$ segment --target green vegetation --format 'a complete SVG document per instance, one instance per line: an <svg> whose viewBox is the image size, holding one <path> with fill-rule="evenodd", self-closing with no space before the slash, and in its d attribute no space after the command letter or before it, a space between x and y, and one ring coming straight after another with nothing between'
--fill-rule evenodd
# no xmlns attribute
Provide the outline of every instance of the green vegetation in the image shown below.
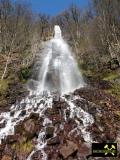
<svg viewBox="0 0 120 160"><path fill-rule="evenodd" d="M101 80L110 83L112 83L112 87L105 92L107 92L118 97L119 97L119 84L114 84L117 78L119 82L119 75L116 70L120 68L120 35L119 37L120 29L120 23L119 19L120 11L120 1L106 0L91 0L91 7L86 8L83 12L80 10L79 6L73 4L64 11L57 15L53 17L43 14L39 13L37 16L36 21L34 21L34 14L32 10L29 5L22 1L15 2L11 0L0 0L1 11L0 22L1 27L0 46L0 78L4 74L3 79L0 83L0 104L6 104L7 102L5 95L9 88L9 84L16 82L18 86L19 84L22 85L30 78L32 65L34 61L34 58L40 49L43 40L50 39L51 35L54 36L52 32L54 24L60 25L65 39L67 40L76 57L79 66L83 75L87 78L97 83ZM6 64L9 59L8 64L6 70L5 68ZM7 73L3 74L5 70Z"/></svg>
<svg viewBox="0 0 120 160"><path fill-rule="evenodd" d="M25 82L30 78L31 74L31 69L27 67L26 68L22 68L19 73L19 79L23 82Z"/></svg>
<svg viewBox="0 0 120 160"><path fill-rule="evenodd" d="M103 77L104 75L103 80L109 81L114 80L115 80L115 79L120 77L118 73L114 71L109 71L111 72L105 73L104 73Z"/></svg>
<svg viewBox="0 0 120 160"><path fill-rule="evenodd" d="M33 149L33 145L31 141L25 141L27 142L17 143L12 145L12 148L15 149L15 150L20 152L21 153L29 154Z"/></svg>
<svg viewBox="0 0 120 160"><path fill-rule="evenodd" d="M106 92L116 97L120 100L120 85L118 84L113 84L112 88L104 91L106 91Z"/></svg>
<svg viewBox="0 0 120 160"><path fill-rule="evenodd" d="M8 85L9 81L7 80L1 80L0 83L0 106L5 106L7 103L7 101L5 97L4 96L8 88Z"/></svg>
<svg viewBox="0 0 120 160"><path fill-rule="evenodd" d="M1 80L0 83L0 94L4 94L8 88L8 85L9 81L7 80Z"/></svg>

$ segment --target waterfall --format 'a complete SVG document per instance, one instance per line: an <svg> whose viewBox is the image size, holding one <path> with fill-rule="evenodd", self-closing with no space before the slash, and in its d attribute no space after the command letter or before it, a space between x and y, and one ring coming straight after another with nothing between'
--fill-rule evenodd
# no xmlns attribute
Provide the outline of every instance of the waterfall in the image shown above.
<svg viewBox="0 0 120 160"><path fill-rule="evenodd" d="M62 94L73 91L74 90L77 88L83 87L84 86L84 82L81 74L78 67L76 62L69 48L69 47L65 41L62 37L62 33L60 28L57 24L54 28L54 38L51 39L48 43L45 49L45 53L47 52L46 56L45 54L43 60L43 61L39 74L39 83L38 87L37 92L42 92L46 90L46 91L55 92Z"/></svg>
<svg viewBox="0 0 120 160"><path fill-rule="evenodd" d="M66 42L63 40L60 27L55 25L54 32L54 38L49 41L47 46L45 49L46 56L45 54L42 63L43 61L41 68L39 72L37 89L33 93L33 91L25 98L21 101L16 103L11 106L10 111L1 113L0 116L0 125L2 126L0 129L0 143L9 135L14 135L16 130L15 127L20 123L29 119L31 113L35 113L39 115L39 118L42 118L44 120L41 124L41 128L38 135L37 143L34 147L33 151L25 158L28 160L32 160L37 151L42 154L41 160L48 160L48 156L45 150L45 148L49 146L47 145L48 139L44 136L46 136L46 127L54 127L54 132L53 137L60 134L58 132L65 130L65 126L68 125L69 120L73 120L73 124L70 124L72 127L68 133L68 137L74 137L71 135L79 135L83 138L85 142L89 143L93 142L91 134L88 129L94 122L94 118L80 106L85 103L85 105L90 105L89 102L84 102L85 100L80 97L73 94L63 94L69 92L85 85L81 74L77 66L77 64ZM58 97L59 100L56 101L54 96L57 96L57 93L51 94L53 92L57 92L61 94ZM60 118L60 124L55 123L55 117ZM58 112L54 113L54 108ZM52 111L50 115L48 114L50 110ZM46 94L40 94L42 93L48 93ZM67 112L69 111L70 115ZM57 130L58 127L58 131Z"/></svg>

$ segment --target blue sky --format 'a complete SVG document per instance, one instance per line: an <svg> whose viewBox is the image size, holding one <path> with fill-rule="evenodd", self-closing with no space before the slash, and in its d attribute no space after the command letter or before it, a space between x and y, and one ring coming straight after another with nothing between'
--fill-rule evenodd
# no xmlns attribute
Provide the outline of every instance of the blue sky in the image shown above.
<svg viewBox="0 0 120 160"><path fill-rule="evenodd" d="M84 7L88 6L90 0L29 0L30 3L34 12L39 13L43 13L48 14L53 16L58 14L63 11L71 5L72 3L75 4L79 5L80 8L84 8Z"/></svg>

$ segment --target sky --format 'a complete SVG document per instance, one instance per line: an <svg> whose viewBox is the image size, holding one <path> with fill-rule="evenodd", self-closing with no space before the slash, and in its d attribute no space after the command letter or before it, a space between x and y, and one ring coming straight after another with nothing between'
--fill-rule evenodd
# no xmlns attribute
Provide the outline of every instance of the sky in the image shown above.
<svg viewBox="0 0 120 160"><path fill-rule="evenodd" d="M29 0L30 3L34 12L39 13L43 13L53 16L58 14L63 11L67 8L72 4L75 4L79 5L80 8L84 8L84 7L88 6L88 5L90 1L91 0Z"/></svg>

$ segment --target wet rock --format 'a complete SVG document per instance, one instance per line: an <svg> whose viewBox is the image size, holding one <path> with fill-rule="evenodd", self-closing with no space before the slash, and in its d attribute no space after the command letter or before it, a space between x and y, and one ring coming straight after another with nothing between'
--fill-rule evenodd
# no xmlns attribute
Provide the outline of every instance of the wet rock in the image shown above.
<svg viewBox="0 0 120 160"><path fill-rule="evenodd" d="M11 118L13 115L14 117L15 111L11 111L10 114Z"/></svg>
<svg viewBox="0 0 120 160"><path fill-rule="evenodd" d="M20 111L22 112L18 115L21 116L22 116L22 117L26 115L26 110L22 110L24 111Z"/></svg>
<svg viewBox="0 0 120 160"><path fill-rule="evenodd" d="M66 122L64 126L64 130L68 133L73 130L73 129L77 127L77 125L75 121L73 119L69 118L67 122Z"/></svg>
<svg viewBox="0 0 120 160"><path fill-rule="evenodd" d="M0 128L4 128L6 126L6 122L5 119L3 123L0 123Z"/></svg>
<svg viewBox="0 0 120 160"><path fill-rule="evenodd" d="M8 144L12 144L18 141L19 137L19 135L8 135L6 139L6 143Z"/></svg>
<svg viewBox="0 0 120 160"><path fill-rule="evenodd" d="M60 140L58 136L57 136L55 137L54 137L48 140L47 143L49 145L53 145L60 144Z"/></svg>
<svg viewBox="0 0 120 160"><path fill-rule="evenodd" d="M62 119L61 115L55 115L50 118L52 120L53 124L54 125L59 124L65 119Z"/></svg>
<svg viewBox="0 0 120 160"><path fill-rule="evenodd" d="M78 146L74 143L71 141L67 140L66 144L65 144L61 147L59 151L60 151L60 154L64 157L62 158L67 158L77 151L78 150Z"/></svg>
<svg viewBox="0 0 120 160"><path fill-rule="evenodd" d="M55 104L53 104L53 108L55 108L59 110L60 108L61 110L61 104L59 103Z"/></svg>
<svg viewBox="0 0 120 160"><path fill-rule="evenodd" d="M39 116L39 113L31 113L29 117L31 119L38 120Z"/></svg>
<svg viewBox="0 0 120 160"><path fill-rule="evenodd" d="M59 114L59 110L53 107L54 108L48 108L45 112L45 113L47 116L51 116L54 115Z"/></svg>
<svg viewBox="0 0 120 160"><path fill-rule="evenodd" d="M33 119L31 119L27 120L24 124L24 127L25 131L29 132L30 133L36 132L35 131L35 121L34 123Z"/></svg>
<svg viewBox="0 0 120 160"><path fill-rule="evenodd" d="M66 100L60 97L60 102L62 103L66 102L64 101Z"/></svg>
<svg viewBox="0 0 120 160"><path fill-rule="evenodd" d="M40 104L44 104L43 105L46 103L44 102L46 101L42 100L41 99Z"/></svg>
<svg viewBox="0 0 120 160"><path fill-rule="evenodd" d="M53 104L55 104L59 102L60 100L60 95L57 95L57 94L53 96Z"/></svg>
<svg viewBox="0 0 120 160"><path fill-rule="evenodd" d="M42 152L40 151L35 152L32 156L31 159L32 160L42 160L43 156Z"/></svg>
<svg viewBox="0 0 120 160"><path fill-rule="evenodd" d="M65 95L66 100L67 99L71 99L71 95L69 94L70 95Z"/></svg>
<svg viewBox="0 0 120 160"><path fill-rule="evenodd" d="M76 104L79 108L80 107L86 111L88 111L88 102L84 99L78 99L74 100L75 106Z"/></svg>
<svg viewBox="0 0 120 160"><path fill-rule="evenodd" d="M68 119L70 115L70 110L67 109L66 112L66 118Z"/></svg>
<svg viewBox="0 0 120 160"><path fill-rule="evenodd" d="M31 139L33 137L34 137L35 134L38 134L38 132L41 126L40 125L38 120L31 119L27 118L27 119L22 122L23 121L19 122L19 124L15 126L15 133L18 133L24 136L24 135Z"/></svg>
<svg viewBox="0 0 120 160"><path fill-rule="evenodd" d="M46 139L53 137L54 131L54 127L47 127L46 130Z"/></svg>
<svg viewBox="0 0 120 160"><path fill-rule="evenodd" d="M22 109L25 109L26 105L26 103L21 103L20 105Z"/></svg>

